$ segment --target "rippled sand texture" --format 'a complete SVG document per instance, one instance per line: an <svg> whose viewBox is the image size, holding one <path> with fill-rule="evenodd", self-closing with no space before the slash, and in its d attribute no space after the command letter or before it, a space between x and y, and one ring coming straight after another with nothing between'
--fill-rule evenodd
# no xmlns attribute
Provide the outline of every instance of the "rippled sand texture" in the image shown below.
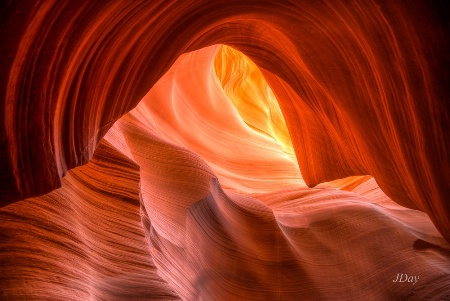
<svg viewBox="0 0 450 301"><path fill-rule="evenodd" d="M425 213L398 205L383 193L374 178L367 176L342 179L308 188L302 179L298 165L292 154L292 144L275 98L253 63L235 50L217 45L181 56L132 111L118 120L102 139L89 163L71 170L62 180L62 187L46 195L13 203L0 209L0 289L2 300L154 300L357 300L438 299L448 296L450 288L450 247ZM418 283L394 283L398 273L419 276Z"/></svg>

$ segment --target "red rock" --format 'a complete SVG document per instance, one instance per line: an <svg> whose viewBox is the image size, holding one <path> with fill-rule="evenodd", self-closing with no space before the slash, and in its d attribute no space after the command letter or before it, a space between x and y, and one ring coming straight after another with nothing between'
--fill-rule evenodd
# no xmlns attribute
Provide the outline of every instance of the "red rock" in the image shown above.
<svg viewBox="0 0 450 301"><path fill-rule="evenodd" d="M153 1L67 2L52 0L43 2L25 1L4 3L1 8L0 105L0 188L2 244L0 248L2 299L42 299L49 293L53 299L125 298L240 299L289 299L315 296L324 299L383 299L444 297L449 288L450 189L448 82L450 77L449 26L440 1L339 3L335 1L291 3L220 1L157 2ZM284 153L287 148L268 138L276 136L260 119L237 112L226 100L219 81L214 80L214 46L195 54L187 52L224 43L241 51L256 63L273 91L284 116L298 163ZM413 290L391 282L399 273L420 277ZM123 258L130 255L131 261L147 258L149 262L139 267ZM111 245L111 230L119 233L120 246ZM98 253L92 255L92 241L99 242ZM152 278L148 288L138 275ZM132 239L133 248L127 249L125 241ZM246 127L247 120L261 132ZM128 212L123 224L119 213ZM112 282L101 280L114 275ZM97 223L104 218L109 225Z"/></svg>

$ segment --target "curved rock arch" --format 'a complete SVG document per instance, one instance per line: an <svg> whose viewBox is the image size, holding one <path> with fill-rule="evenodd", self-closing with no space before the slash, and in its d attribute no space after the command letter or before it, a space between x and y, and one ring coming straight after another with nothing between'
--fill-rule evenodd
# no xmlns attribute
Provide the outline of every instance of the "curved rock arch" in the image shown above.
<svg viewBox="0 0 450 301"><path fill-rule="evenodd" d="M205 1L173 3L115 1L108 4L84 2L74 4L56 1L36 2L6 4L2 18L2 71L0 91L3 96L0 114L5 117L1 127L1 197L3 205L32 196L41 195L59 187L61 178L67 170L88 161L101 138L116 120L135 106L149 89L182 53L218 43L227 44L243 52L260 66L279 101L289 128L305 181L312 186L324 181L362 173L373 175L387 195L400 204L426 212L446 239L450 241L449 168L448 136L449 114L445 107L448 97L446 86L449 77L448 26L439 17L439 7L419 1L414 4L383 2L346 3L320 2L275 4L267 1L258 1L248 5L235 1L225 3Z"/></svg>

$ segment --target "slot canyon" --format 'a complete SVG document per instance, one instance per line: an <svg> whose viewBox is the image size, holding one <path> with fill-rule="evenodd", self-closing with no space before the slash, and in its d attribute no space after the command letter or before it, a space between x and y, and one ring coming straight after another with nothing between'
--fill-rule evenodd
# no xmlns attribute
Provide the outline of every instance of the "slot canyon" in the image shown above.
<svg viewBox="0 0 450 301"><path fill-rule="evenodd" d="M0 300L450 300L450 14L445 1L333 0L175 1L115 0L108 1L6 0L0 3L0 117Z"/></svg>

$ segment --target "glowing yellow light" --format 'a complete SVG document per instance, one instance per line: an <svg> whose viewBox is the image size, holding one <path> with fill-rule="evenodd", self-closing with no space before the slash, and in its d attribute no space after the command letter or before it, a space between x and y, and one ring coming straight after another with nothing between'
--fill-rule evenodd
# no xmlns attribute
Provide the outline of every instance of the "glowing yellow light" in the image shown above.
<svg viewBox="0 0 450 301"><path fill-rule="evenodd" d="M294 156L294 152L290 136L283 116L277 100L258 67L250 59L240 52L228 46L223 46L217 54L215 58L214 65L215 72L220 82L225 93L234 105L245 123L254 130L271 137L277 141L287 155Z"/></svg>

